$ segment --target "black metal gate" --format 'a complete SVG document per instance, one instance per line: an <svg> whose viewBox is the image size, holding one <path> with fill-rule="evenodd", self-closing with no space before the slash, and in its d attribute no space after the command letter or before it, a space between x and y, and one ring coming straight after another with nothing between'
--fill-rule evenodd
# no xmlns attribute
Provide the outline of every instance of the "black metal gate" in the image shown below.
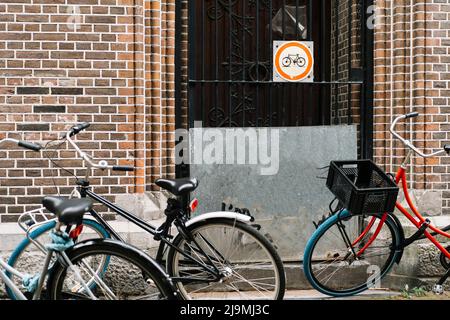
<svg viewBox="0 0 450 320"><path fill-rule="evenodd" d="M194 121L202 121L204 127L269 127L314 126L344 124L359 124L360 157L372 158L373 76L373 31L368 26L373 0L190 0L177 2L176 79L176 105L177 127L182 126L183 106L188 106L188 123L192 128ZM273 83L273 44L274 40L285 40L314 41L315 83ZM186 26L188 31L188 66L184 65L183 35ZM187 90L187 95L182 93Z"/></svg>

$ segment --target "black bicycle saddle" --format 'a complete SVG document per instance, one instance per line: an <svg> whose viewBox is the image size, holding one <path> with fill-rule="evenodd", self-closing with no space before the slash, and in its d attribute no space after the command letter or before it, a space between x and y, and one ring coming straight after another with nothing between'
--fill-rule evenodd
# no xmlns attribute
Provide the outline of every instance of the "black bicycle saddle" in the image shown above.
<svg viewBox="0 0 450 320"><path fill-rule="evenodd" d="M81 224L84 214L88 212L92 209L93 205L92 200L86 198L78 199L69 199L62 197L45 197L42 201L43 206L52 213L56 215L61 223L69 225L72 224Z"/></svg>
<svg viewBox="0 0 450 320"><path fill-rule="evenodd" d="M185 195L195 190L198 186L198 180L194 178L192 179L187 178L183 179L159 179L155 181L155 184L163 189L164 189L177 196L180 196Z"/></svg>

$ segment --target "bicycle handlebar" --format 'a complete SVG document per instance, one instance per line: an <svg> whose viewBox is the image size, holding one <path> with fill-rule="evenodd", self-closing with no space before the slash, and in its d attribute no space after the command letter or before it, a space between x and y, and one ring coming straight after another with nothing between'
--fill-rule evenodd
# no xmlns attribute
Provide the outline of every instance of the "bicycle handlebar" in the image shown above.
<svg viewBox="0 0 450 320"><path fill-rule="evenodd" d="M73 127L72 126L71 132L72 130L71 136L70 134L71 137L90 127L90 123L86 122L77 125Z"/></svg>
<svg viewBox="0 0 450 320"><path fill-rule="evenodd" d="M42 146L38 144L33 143L25 141L19 141L18 144L21 147L34 151L38 152L39 151L42 149Z"/></svg>
<svg viewBox="0 0 450 320"><path fill-rule="evenodd" d="M86 122L84 123L83 123L73 126L67 133L63 135L63 139L67 137L72 137L76 135L82 131L85 130L90 127L90 123Z"/></svg>
<svg viewBox="0 0 450 320"><path fill-rule="evenodd" d="M405 119L415 118L419 116L421 114L417 112L412 112L414 113L410 113L405 115Z"/></svg>
<svg viewBox="0 0 450 320"><path fill-rule="evenodd" d="M398 122L402 120L405 120L418 117L420 115L418 112L415 112L397 117L393 122L391 126L390 131L393 135L395 137L405 144L405 145L413 151L420 156L424 158L429 158L437 156L444 153L450 153L450 146L446 145L443 150L442 150L432 153L427 154L421 151L416 147L412 144L412 142L402 137L399 133L395 131L395 128Z"/></svg>
<svg viewBox="0 0 450 320"><path fill-rule="evenodd" d="M88 169L93 168L104 170L106 169L114 171L123 171L130 172L135 170L135 167L123 166L112 166L108 164L106 160L102 160L95 164L92 159L84 152L80 149L76 143L71 138L83 130L84 130L90 127L90 123L86 122L73 127L65 134L63 138L66 138L69 143L76 151L79 155L88 165Z"/></svg>
<svg viewBox="0 0 450 320"><path fill-rule="evenodd" d="M29 142L25 141L21 141L16 139L8 138L4 138L6 139L0 140L0 144L4 142L12 142L16 144L21 147L26 148L26 149L38 152L39 151L42 149L42 146L39 144Z"/></svg>
<svg viewBox="0 0 450 320"><path fill-rule="evenodd" d="M135 168L134 167L126 166L113 166L112 170L115 171L131 172L135 170Z"/></svg>

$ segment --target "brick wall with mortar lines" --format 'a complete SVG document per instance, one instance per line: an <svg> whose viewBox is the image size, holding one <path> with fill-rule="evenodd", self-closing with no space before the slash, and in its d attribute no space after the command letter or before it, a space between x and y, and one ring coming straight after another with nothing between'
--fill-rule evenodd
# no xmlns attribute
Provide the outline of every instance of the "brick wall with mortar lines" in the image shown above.
<svg viewBox="0 0 450 320"><path fill-rule="evenodd" d="M173 76L172 42L163 37L173 38L174 21L174 1L109 0L3 0L0 6L0 139L6 136L44 142L55 138L74 123L87 121L93 124L88 131L78 136L81 147L96 158L109 160L111 164L117 163L137 166L138 170L132 175L96 171L92 182L95 191L113 200L115 195L123 193L141 193L150 186L156 177L171 175L169 152L151 153L159 147L155 140L165 146L172 137L165 132L172 130L170 114ZM55 182L62 194L70 193L75 180L63 171L52 169L48 161L39 154L21 150L9 144L1 153L0 180L0 222L14 221L21 212L36 207L43 195L56 193L50 174L56 175ZM74 152L65 146L56 157L64 160L58 162L82 176L81 161L76 160ZM150 56L153 52L165 62L164 70L158 69L157 58ZM163 119L164 125L158 126L157 118ZM153 155L146 158L145 150Z"/></svg>
<svg viewBox="0 0 450 320"><path fill-rule="evenodd" d="M388 127L395 116L414 111L419 111L423 115L406 126L399 126L401 133L427 152L436 151L450 140L448 123L450 90L449 89L449 47L450 43L449 32L450 4L440 0L406 0L398 1L376 0L379 22L375 34L375 161L390 171L395 171L405 155L404 145L391 138ZM438 215L450 213L450 174L448 157L443 157L424 160L415 156L412 161L415 167L409 171L411 187L417 190L426 190L435 197L429 199L436 204L426 213ZM410 135L410 129L415 133Z"/></svg>
<svg viewBox="0 0 450 320"><path fill-rule="evenodd" d="M146 191L159 190L152 184L155 179L162 177L175 177L174 157L175 135L175 0L155 1L145 0L145 26L146 30L145 37L145 93L147 145L146 160Z"/></svg>
<svg viewBox="0 0 450 320"><path fill-rule="evenodd" d="M351 54L351 68L361 68L361 61L360 57L361 53L360 4L358 0L344 1L338 1L337 12L338 22L336 26L336 5L335 0L331 4L332 8L331 19L331 77L332 81L339 81L346 82L352 79L348 64L348 54ZM360 108L360 85L341 85L332 86L331 116L332 124L348 124L349 109L351 116L351 124L359 124ZM349 33L351 37L351 49L349 53ZM336 64L336 45L338 46L337 51L338 58ZM336 42L336 28L337 26L338 36ZM351 19L349 31L349 18Z"/></svg>

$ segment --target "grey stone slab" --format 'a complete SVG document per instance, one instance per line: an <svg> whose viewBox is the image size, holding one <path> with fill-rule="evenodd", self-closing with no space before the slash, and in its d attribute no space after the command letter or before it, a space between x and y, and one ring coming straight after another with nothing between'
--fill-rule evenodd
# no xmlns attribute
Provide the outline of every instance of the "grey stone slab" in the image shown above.
<svg viewBox="0 0 450 320"><path fill-rule="evenodd" d="M298 259L301 254L308 239L314 230L312 221L317 219L328 212L328 206L333 197L326 187L326 181L317 177L326 176L328 171L317 169L328 166L331 160L349 160L357 158L357 126L328 126L324 127L272 128L279 130L279 172L274 175L261 175L262 165L214 164L207 164L201 163L191 164L191 176L199 178L200 184L194 195L200 199L199 213L220 210L222 201L240 208L248 208L256 218L257 222L264 221L263 232L270 234L285 259ZM191 160L200 154L211 142L198 141L202 129L191 129ZM256 143L255 139L249 139L248 146ZM227 129L219 129L225 137ZM257 129L261 133L263 129ZM203 148L198 147L203 144Z"/></svg>

